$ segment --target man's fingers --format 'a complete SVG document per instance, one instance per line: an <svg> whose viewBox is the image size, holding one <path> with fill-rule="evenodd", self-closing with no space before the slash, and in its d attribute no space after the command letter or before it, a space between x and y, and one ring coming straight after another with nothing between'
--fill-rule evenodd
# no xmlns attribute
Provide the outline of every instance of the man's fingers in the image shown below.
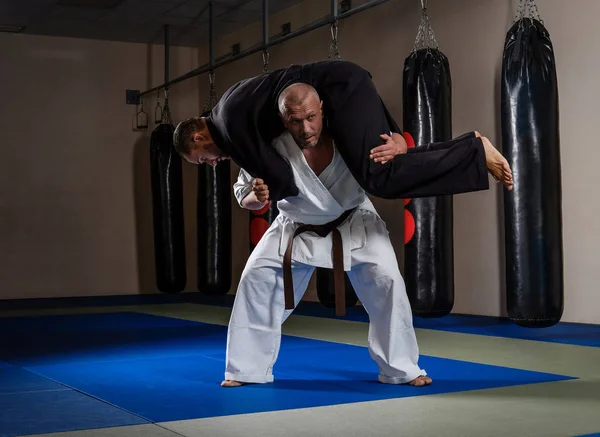
<svg viewBox="0 0 600 437"><path fill-rule="evenodd" d="M388 157L392 157L395 155L395 151L392 149L387 149L385 150L384 150L374 153L371 154L371 157L375 158Z"/></svg>
<svg viewBox="0 0 600 437"><path fill-rule="evenodd" d="M389 136L390 135L385 134L381 134L380 137L381 138L386 141L389 141L393 139Z"/></svg>
<svg viewBox="0 0 600 437"><path fill-rule="evenodd" d="M373 154L371 157L375 162L379 162L385 160L392 160L395 155L394 151L390 150L386 150L386 151Z"/></svg>
<svg viewBox="0 0 600 437"><path fill-rule="evenodd" d="M374 148L370 150L371 155L379 153L388 151L393 147L387 144L383 144L385 145L381 145Z"/></svg>

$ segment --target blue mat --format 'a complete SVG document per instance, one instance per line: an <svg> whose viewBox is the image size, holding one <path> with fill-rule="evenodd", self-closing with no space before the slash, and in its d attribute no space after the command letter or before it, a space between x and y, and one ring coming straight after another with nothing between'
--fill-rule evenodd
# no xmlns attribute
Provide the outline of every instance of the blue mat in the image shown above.
<svg viewBox="0 0 600 437"><path fill-rule="evenodd" d="M600 347L600 325L591 325L562 323L546 328L525 328L518 326L506 319L463 315L451 315L438 319L430 319L414 318L415 327L420 328L471 334L492 336L566 344L593 347Z"/></svg>
<svg viewBox="0 0 600 437"><path fill-rule="evenodd" d="M384 385L377 382L377 369L366 348L288 336L284 336L279 359L275 367L276 383L266 385L253 385L231 390L219 388L224 370L226 327L136 313L111 313L0 319L0 330L12 333L0 339L0 358L106 402L150 421L156 422L329 405L453 392L570 379L569 377L425 356L421 356L421 366L435 378L435 384L426 388ZM97 409L106 408L106 404L94 402L88 405L89 414L78 414L82 421L98 416ZM106 414L105 426L116 426L124 422L135 423L132 417L116 417ZM40 422L38 432L49 432L45 412L38 421L31 412L28 427ZM65 392L39 392L31 396L56 396L59 401ZM103 425L90 420L89 428ZM30 383L23 375L22 384ZM73 429L84 425L72 424Z"/></svg>
<svg viewBox="0 0 600 437"><path fill-rule="evenodd" d="M67 390L67 387L18 367L5 363L0 362L0 395L4 395L37 391Z"/></svg>
<svg viewBox="0 0 600 437"><path fill-rule="evenodd" d="M437 330L529 340L595 347L600 347L600 324L591 324L561 323L549 328L540 329L522 328L514 324L506 318L452 314L443 318L437 319L423 319L416 317L414 323L417 328ZM182 293L175 295L150 294L144 295L129 295L38 299L0 300L0 309L39 308L58 308L96 306L133 305L181 303L194 303L224 307L232 307L234 295L214 296L206 296L199 293ZM331 318L336 318L333 311L316 302L300 302L294 314ZM368 317L363 307L358 306L347 309L347 316L339 319L346 320L368 322Z"/></svg>
<svg viewBox="0 0 600 437"><path fill-rule="evenodd" d="M0 394L0 437L9 437L43 433L58 432L148 423L146 420L73 390L57 390L53 391L27 392L8 394Z"/></svg>
<svg viewBox="0 0 600 437"><path fill-rule="evenodd" d="M414 317L414 326L418 328L490 336L575 345L593 347L600 347L600 325L566 323L562 323L546 328L523 328L504 318L480 316L450 314L444 317L433 319ZM324 307L318 303L310 303L306 302L299 305L294 314L330 318L336 318L332 310ZM347 308L347 315L339 319L345 320L365 322L369 321L368 315L362 307Z"/></svg>

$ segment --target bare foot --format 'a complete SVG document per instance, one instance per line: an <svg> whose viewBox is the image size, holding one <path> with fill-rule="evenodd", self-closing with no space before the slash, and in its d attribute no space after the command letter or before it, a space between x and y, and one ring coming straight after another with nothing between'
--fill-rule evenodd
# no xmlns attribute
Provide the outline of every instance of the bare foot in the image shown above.
<svg viewBox="0 0 600 437"><path fill-rule="evenodd" d="M426 376L421 375L416 378L408 383L408 385L419 387L430 385L432 383L432 379Z"/></svg>
<svg viewBox="0 0 600 437"><path fill-rule="evenodd" d="M497 182L502 182L510 192L513 187L513 182L512 171L508 162L504 157L492 144L487 137L481 137L484 147L487 167L494 178Z"/></svg>
<svg viewBox="0 0 600 437"><path fill-rule="evenodd" d="M230 380L225 380L221 382L221 387L231 388L234 387L238 387L244 385L244 384L245 383L236 381Z"/></svg>

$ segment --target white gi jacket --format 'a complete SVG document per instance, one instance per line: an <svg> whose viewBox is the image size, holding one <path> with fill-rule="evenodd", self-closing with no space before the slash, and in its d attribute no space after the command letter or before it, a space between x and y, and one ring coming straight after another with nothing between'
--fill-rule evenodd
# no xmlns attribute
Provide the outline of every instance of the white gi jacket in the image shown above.
<svg viewBox="0 0 600 437"><path fill-rule="evenodd" d="M280 213L271 226L281 228L278 247L273 247L273 251L277 250L282 259L289 241L299 224L323 224L333 221L346 211L353 208L358 208L349 218L338 227L342 238L344 257L344 271L351 270L351 251L364 246L366 242L365 222L379 217L367 194L358 184L335 147L333 160L318 177L309 166L300 148L296 143L290 133L286 132L274 141L273 145L280 154L290 162L299 194L279 201L277 205ZM292 260L316 267L333 268L332 255L332 239L331 234L323 238L312 232L305 232L295 237L292 253ZM252 177L241 168L238 179L234 185L234 194L239 204L251 191Z"/></svg>

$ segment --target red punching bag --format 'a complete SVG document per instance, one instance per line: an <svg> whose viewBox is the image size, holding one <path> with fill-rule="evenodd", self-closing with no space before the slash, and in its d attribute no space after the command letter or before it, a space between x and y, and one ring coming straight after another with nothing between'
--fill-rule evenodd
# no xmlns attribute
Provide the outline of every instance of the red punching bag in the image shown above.
<svg viewBox="0 0 600 437"><path fill-rule="evenodd" d="M264 234L279 214L276 202L269 201L261 210L249 210L249 251L252 252L261 239Z"/></svg>

